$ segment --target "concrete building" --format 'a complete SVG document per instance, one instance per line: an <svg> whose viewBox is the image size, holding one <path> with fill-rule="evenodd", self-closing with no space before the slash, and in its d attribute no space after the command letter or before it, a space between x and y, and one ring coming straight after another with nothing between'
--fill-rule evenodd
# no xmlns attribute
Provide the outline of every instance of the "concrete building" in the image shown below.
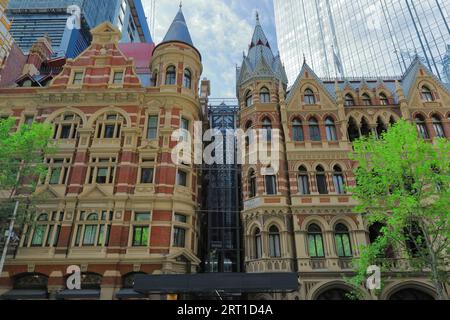
<svg viewBox="0 0 450 320"><path fill-rule="evenodd" d="M195 273L199 268L198 247L199 225L197 214L199 201L200 174L194 166L176 165L171 161L171 151L177 142L171 140L172 131L181 128L191 131L195 121L201 121L202 111L198 92L202 70L201 56L191 40L181 8L164 40L154 50L150 63L154 81L152 88L145 88L138 77L133 60L122 53L119 47L121 36L119 29L106 21L92 30L92 44L77 58L66 62L61 73L46 87L28 87L0 89L0 115L16 117L18 127L27 119L52 124L54 128L53 144L58 147L58 153L48 159L49 169L47 177L40 182L37 192L44 200L39 205L36 224L27 226L19 243L0 277L0 292L4 298L17 298L25 291L28 298L80 298L111 299L136 296L132 289L135 274ZM82 290L74 292L66 291L66 268L72 264L81 265L82 274Z"/></svg>
<svg viewBox="0 0 450 320"><path fill-rule="evenodd" d="M242 130L255 129L280 130L279 172L261 171L264 166L247 164L242 167L243 199L242 223L244 232L245 270L250 273L283 272L298 272L300 286L298 292L290 294L268 294L253 296L258 299L344 300L351 289L342 278L352 275L352 258L359 257L359 247L374 238L373 230L369 230L361 216L352 213L356 202L344 187L356 185L353 170L356 165L349 158L353 139L371 132L378 134L386 130L387 125L402 118L416 123L422 137L431 142L435 137L450 137L450 92L428 69L419 59L415 60L402 77L381 79L360 78L351 80L337 79L332 81L319 78L311 67L304 63L291 89L287 92L287 79L278 56L274 55L258 20L248 52L237 72L237 90L240 103L239 126ZM436 295L427 273L414 273L397 251L392 257L393 272L387 276L381 299L435 299ZM365 299L373 299L369 292L364 291ZM250 138L247 148L252 145L254 141Z"/></svg>

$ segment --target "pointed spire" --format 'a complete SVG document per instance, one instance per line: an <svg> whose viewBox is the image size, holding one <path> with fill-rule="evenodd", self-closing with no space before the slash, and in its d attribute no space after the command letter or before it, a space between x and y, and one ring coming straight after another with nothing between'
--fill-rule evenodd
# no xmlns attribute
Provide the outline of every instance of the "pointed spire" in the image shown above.
<svg viewBox="0 0 450 320"><path fill-rule="evenodd" d="M165 37L164 38L163 43L170 42L182 42L194 47L192 40L182 9L182 3L180 0L180 8L171 25Z"/></svg>

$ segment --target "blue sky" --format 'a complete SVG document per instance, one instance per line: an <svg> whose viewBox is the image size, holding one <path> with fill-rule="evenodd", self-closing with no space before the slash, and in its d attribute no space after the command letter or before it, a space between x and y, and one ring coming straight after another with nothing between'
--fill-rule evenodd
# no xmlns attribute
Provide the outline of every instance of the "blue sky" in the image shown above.
<svg viewBox="0 0 450 320"><path fill-rule="evenodd" d="M204 71L202 77L206 77L211 80L212 98L235 98L235 66L242 63L242 52L248 50L255 24L256 10L260 15L260 19L272 47L276 52L276 35L272 0L183 0L183 10L194 44L201 53L203 58ZM179 0L156 0L156 12L155 31L152 35L156 43L160 42L163 38L178 10ZM142 0L147 13L150 13L150 0Z"/></svg>

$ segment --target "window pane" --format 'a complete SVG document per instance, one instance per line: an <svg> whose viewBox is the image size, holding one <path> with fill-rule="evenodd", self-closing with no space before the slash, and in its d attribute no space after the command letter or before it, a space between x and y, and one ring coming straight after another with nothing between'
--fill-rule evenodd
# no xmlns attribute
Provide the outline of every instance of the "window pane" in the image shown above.
<svg viewBox="0 0 450 320"><path fill-rule="evenodd" d="M103 184L107 183L108 168L98 168L97 175L96 183Z"/></svg>
<svg viewBox="0 0 450 320"><path fill-rule="evenodd" d="M277 194L276 185L276 177L274 176L267 176L265 177L266 183L266 193L269 195L275 195Z"/></svg>
<svg viewBox="0 0 450 320"><path fill-rule="evenodd" d="M69 125L62 125L61 128L61 133L60 138L63 139L69 139L70 137L71 127L73 126Z"/></svg>
<svg viewBox="0 0 450 320"><path fill-rule="evenodd" d="M148 130L147 137L149 140L153 140L157 138L158 121L158 117L156 116L150 116L148 122Z"/></svg>
<svg viewBox="0 0 450 320"><path fill-rule="evenodd" d="M141 171L141 183L144 184L151 184L153 183L154 169L152 168L142 168Z"/></svg>
<svg viewBox="0 0 450 320"><path fill-rule="evenodd" d="M53 168L51 171L51 175L50 182L48 183L53 184L59 184L60 180L60 179L62 168Z"/></svg>
<svg viewBox="0 0 450 320"><path fill-rule="evenodd" d="M86 225L85 228L83 239L83 245L88 246L94 246L95 244L95 238L97 229L97 225Z"/></svg>
<svg viewBox="0 0 450 320"><path fill-rule="evenodd" d="M98 238L98 242L97 242L99 246L102 246L103 244L104 237L105 225L100 225L99 233Z"/></svg>
<svg viewBox="0 0 450 320"><path fill-rule="evenodd" d="M327 184L326 183L326 179L325 175L319 174L317 176L317 185L319 193L320 194L328 194Z"/></svg>
<svg viewBox="0 0 450 320"><path fill-rule="evenodd" d="M179 170L177 176L177 185L182 186L187 186L187 173L183 171Z"/></svg>
<svg viewBox="0 0 450 320"><path fill-rule="evenodd" d="M115 137L114 136L115 125L106 125L105 128L105 133L104 138L110 139Z"/></svg>
<svg viewBox="0 0 450 320"><path fill-rule="evenodd" d="M150 221L150 214L151 216L150 212L145 212L143 213L135 213L135 221Z"/></svg>
<svg viewBox="0 0 450 320"><path fill-rule="evenodd" d="M322 235L316 235L316 240L317 252L317 256L319 257L323 257L325 256L324 251L323 240Z"/></svg>
<svg viewBox="0 0 450 320"><path fill-rule="evenodd" d="M32 239L31 246L42 246L44 242L44 238L47 227L48 226L42 225L40 226L36 226L34 234Z"/></svg>
<svg viewBox="0 0 450 320"><path fill-rule="evenodd" d="M147 246L149 237L149 227L147 226L135 226L133 230L133 246Z"/></svg>
<svg viewBox="0 0 450 320"><path fill-rule="evenodd" d="M318 255L316 250L315 237L314 235L309 235L308 237L308 241L309 253L310 257L317 257Z"/></svg>
<svg viewBox="0 0 450 320"><path fill-rule="evenodd" d="M183 223L187 223L187 216L185 215L179 214L175 214L175 221Z"/></svg>
<svg viewBox="0 0 450 320"><path fill-rule="evenodd" d="M174 228L174 247L178 247L183 248L185 247L185 244L186 230L181 228Z"/></svg>

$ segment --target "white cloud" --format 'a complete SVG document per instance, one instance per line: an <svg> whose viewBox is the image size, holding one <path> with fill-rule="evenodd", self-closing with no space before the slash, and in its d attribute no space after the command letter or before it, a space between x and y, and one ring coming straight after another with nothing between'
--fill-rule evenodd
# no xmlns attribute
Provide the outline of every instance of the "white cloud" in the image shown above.
<svg viewBox="0 0 450 320"><path fill-rule="evenodd" d="M254 26L249 23L245 18L253 12L243 13L243 17L239 16L239 1L207 0L183 0L183 11L195 46L202 53L204 70L202 77L206 77L211 80L212 97L235 97L235 69L236 63L240 64L242 60L242 51L247 49L251 38ZM170 0L156 0L156 11L155 32L152 36L158 44L163 38L178 10L178 1ZM147 12L150 12L150 0L142 0Z"/></svg>

